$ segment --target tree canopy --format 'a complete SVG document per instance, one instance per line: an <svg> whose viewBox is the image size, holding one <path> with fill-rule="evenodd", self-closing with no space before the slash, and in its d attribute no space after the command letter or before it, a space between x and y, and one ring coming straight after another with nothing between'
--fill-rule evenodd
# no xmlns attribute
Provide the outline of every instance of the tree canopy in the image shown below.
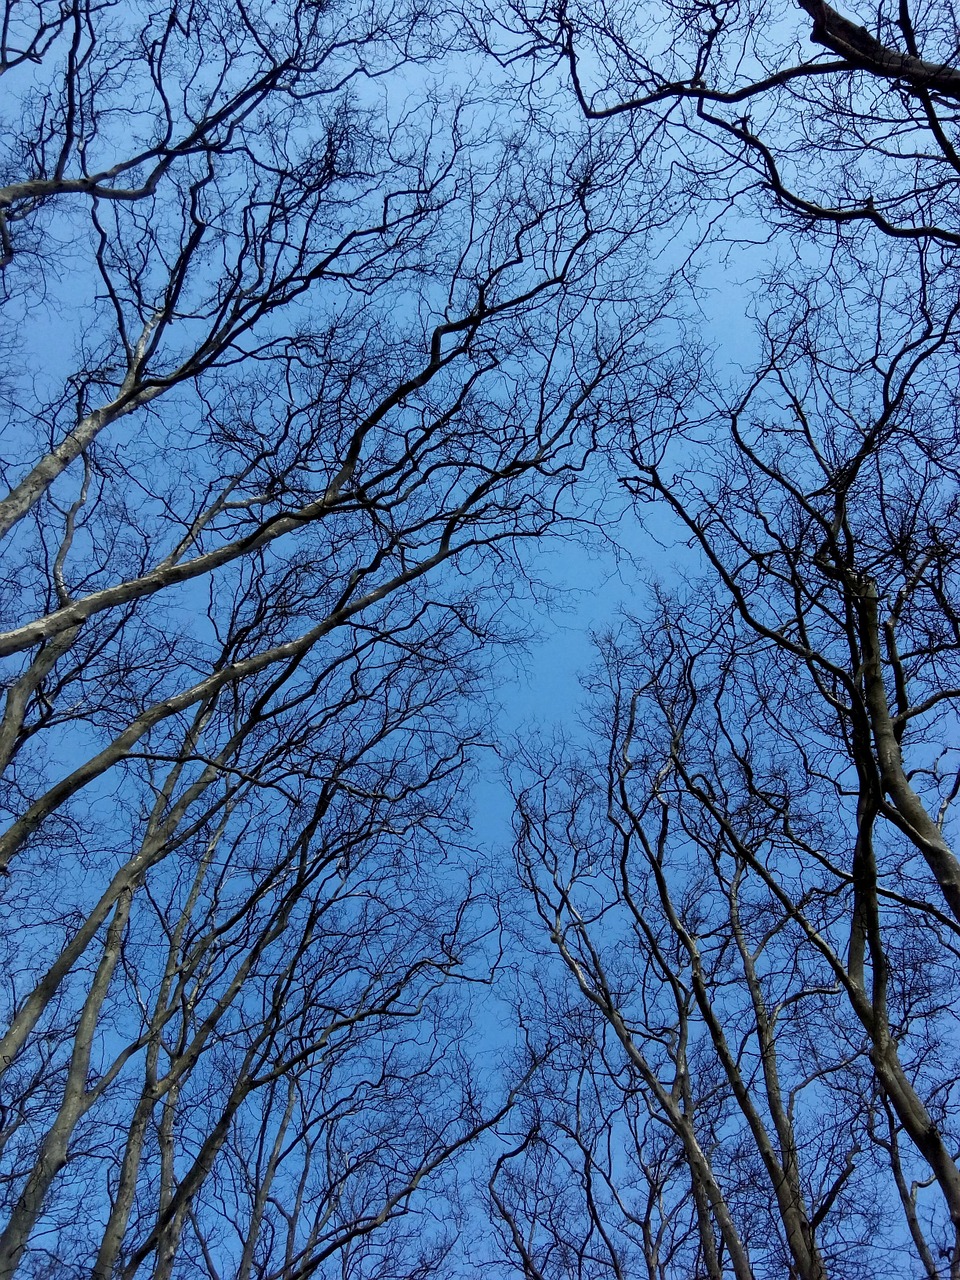
<svg viewBox="0 0 960 1280"><path fill-rule="evenodd" d="M959 27L950 5L897 3L849 13L815 1L575 4L306 0L6 0L0 32L0 288L2 295L0 850L0 1277L183 1280L633 1279L960 1280L960 869L954 812L960 789ZM592 665L551 705L525 705L521 676L571 594L587 601L603 577L622 584L620 613L591 608Z"/></svg>

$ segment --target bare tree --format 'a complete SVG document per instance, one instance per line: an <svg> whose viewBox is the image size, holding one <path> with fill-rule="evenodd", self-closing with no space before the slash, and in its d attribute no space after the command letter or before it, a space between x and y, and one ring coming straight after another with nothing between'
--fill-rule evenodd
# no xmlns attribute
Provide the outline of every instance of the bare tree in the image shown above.
<svg viewBox="0 0 960 1280"><path fill-rule="evenodd" d="M496 913L473 875L460 790L484 727L484 674L491 646L511 636L498 617L523 584L523 539L537 539L568 512L586 460L615 414L608 382L644 376L646 331L665 303L614 280L610 254L641 224L638 208L609 199L624 184L622 154L588 138L564 141L520 111L494 119L495 83L455 93L443 83L453 31L420 6L230 3L160 6L7 4L2 37L8 96L0 206L9 341L2 392L8 415L0 530L5 540L0 650L7 667L1 729L5 1027L0 1051L1 1275L281 1277L426 1275L444 1263L450 1234L429 1224L453 1213L455 1182L443 1170L511 1105L509 1082L487 1091L459 1049L470 1029L468 988L498 964Z"/></svg>
<svg viewBox="0 0 960 1280"><path fill-rule="evenodd" d="M544 932L568 974L567 992L548 992L543 1045L560 1040L535 1119L504 1162L494 1203L526 1275L568 1274L554 1259L561 1246L590 1275L786 1275L960 1275L956 999L958 936L954 803L959 790L953 729L957 682L955 312L935 313L925 295L894 306L865 302L873 327L834 294L855 328L840 323L825 289L800 292L786 284L763 329L767 355L746 392L696 418L675 412L635 438L628 486L641 502L665 505L701 559L685 560L689 586L656 585L649 609L604 642L595 691L597 755L529 752L518 787L518 868ZM535 1190L564 1165L574 1171L580 1193L561 1230L544 1215Z"/></svg>

